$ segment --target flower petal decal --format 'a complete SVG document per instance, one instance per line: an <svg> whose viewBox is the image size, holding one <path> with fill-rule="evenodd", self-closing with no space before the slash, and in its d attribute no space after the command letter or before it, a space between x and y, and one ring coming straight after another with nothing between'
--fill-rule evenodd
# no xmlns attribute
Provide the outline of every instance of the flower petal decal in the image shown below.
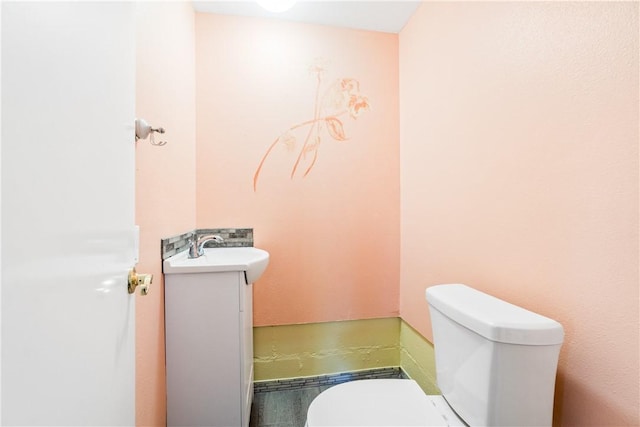
<svg viewBox="0 0 640 427"><path fill-rule="evenodd" d="M349 113L352 118L356 119L359 115L361 111L368 111L369 107L368 98L361 96L352 96L349 101Z"/></svg>
<svg viewBox="0 0 640 427"><path fill-rule="evenodd" d="M295 150L296 141L296 137L289 131L288 131L281 135L280 136L278 142L282 143L286 148L289 152Z"/></svg>
<svg viewBox="0 0 640 427"><path fill-rule="evenodd" d="M327 125L327 129L332 138L338 141L344 141L347 139L344 132L343 125L341 121L335 117L326 117L325 122Z"/></svg>

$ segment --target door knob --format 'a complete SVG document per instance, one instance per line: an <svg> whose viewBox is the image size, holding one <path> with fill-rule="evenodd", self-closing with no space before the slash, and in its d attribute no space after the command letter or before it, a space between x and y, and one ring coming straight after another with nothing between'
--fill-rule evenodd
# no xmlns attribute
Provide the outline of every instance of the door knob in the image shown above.
<svg viewBox="0 0 640 427"><path fill-rule="evenodd" d="M151 285L153 278L153 274L138 274L134 267L129 271L128 280L128 293L133 294L137 286L140 286L141 295L147 295L149 291L149 286Z"/></svg>

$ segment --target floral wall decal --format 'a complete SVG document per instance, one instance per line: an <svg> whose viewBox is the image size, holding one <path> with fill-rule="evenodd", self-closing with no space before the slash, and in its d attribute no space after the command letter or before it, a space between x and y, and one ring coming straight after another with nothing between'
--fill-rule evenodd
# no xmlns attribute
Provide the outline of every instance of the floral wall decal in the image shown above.
<svg viewBox="0 0 640 427"><path fill-rule="evenodd" d="M348 141L343 124L344 117L356 120L362 112L370 109L369 99L361 94L359 81L352 78L338 78L323 88L323 78L326 70L321 61L317 61L309 69L310 73L316 77L317 81L314 102L314 114L313 118L293 125L277 137L266 150L255 171L253 179L253 190L256 191L260 174L265 163L274 148L280 144L293 152L297 152L297 156L291 170L290 177L292 179L301 172L304 178L311 172L318 158L320 145L328 138L338 142ZM302 145L298 150L298 140L295 133L301 133L304 137ZM307 128L306 133L301 131Z"/></svg>

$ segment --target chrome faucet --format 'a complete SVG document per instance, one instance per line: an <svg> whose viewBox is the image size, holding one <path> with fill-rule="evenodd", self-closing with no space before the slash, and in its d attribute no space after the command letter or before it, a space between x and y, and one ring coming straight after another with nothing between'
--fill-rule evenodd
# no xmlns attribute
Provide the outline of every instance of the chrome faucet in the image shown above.
<svg viewBox="0 0 640 427"><path fill-rule="evenodd" d="M214 241L218 243L223 243L224 239L218 235L205 235L198 237L195 233L189 244L189 251L188 258L198 258L204 254L204 245L210 241Z"/></svg>

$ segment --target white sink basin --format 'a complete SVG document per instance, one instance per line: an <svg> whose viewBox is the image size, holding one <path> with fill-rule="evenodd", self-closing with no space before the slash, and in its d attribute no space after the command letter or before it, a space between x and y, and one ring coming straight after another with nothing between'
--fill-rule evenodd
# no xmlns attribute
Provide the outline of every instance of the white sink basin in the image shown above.
<svg viewBox="0 0 640 427"><path fill-rule="evenodd" d="M188 251L184 251L171 257L166 259L163 264L163 270L165 274L202 273L238 271L244 271L247 284L253 283L259 279L267 267L269 260L269 253L264 250L253 247L229 247L227 248L204 248L204 255L192 259L188 258Z"/></svg>

